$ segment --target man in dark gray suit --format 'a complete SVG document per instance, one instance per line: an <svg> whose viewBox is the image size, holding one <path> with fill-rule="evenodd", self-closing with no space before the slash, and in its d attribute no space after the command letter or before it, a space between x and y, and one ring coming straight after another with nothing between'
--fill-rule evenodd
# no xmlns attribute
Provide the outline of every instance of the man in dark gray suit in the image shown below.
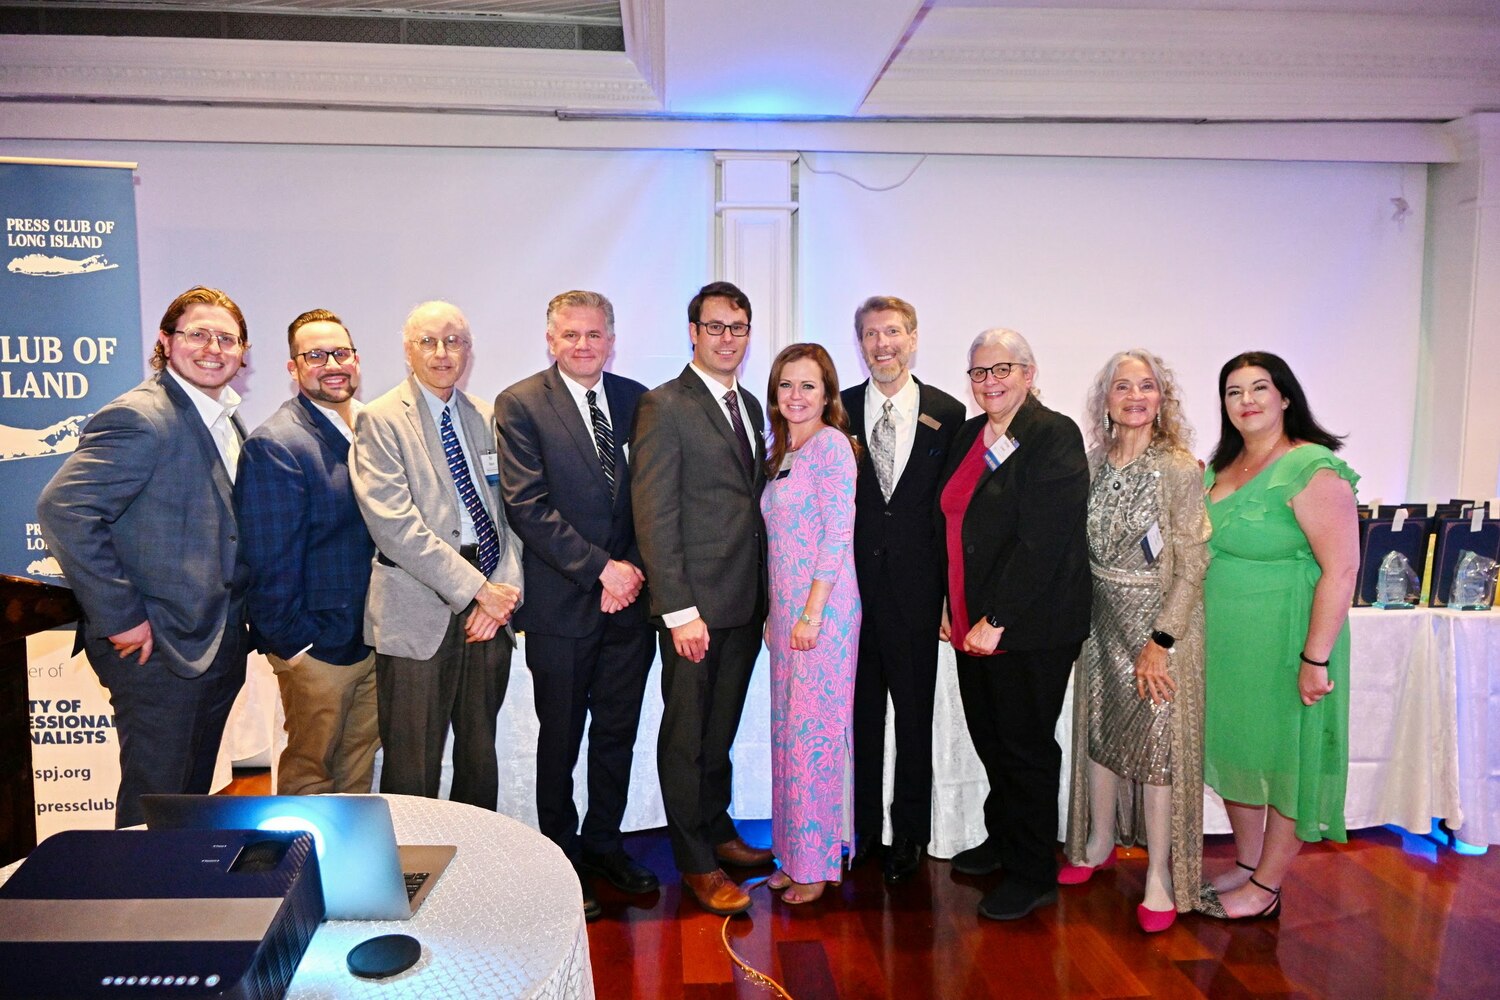
<svg viewBox="0 0 1500 1000"><path fill-rule="evenodd" d="M608 299L596 292L575 290L553 297L547 308L546 341L556 364L504 390L495 401L495 415L501 447L501 488L508 520L524 544L523 566L527 599L515 622L526 633L526 660L532 674L538 722L536 793L540 830L562 848L580 871L586 918L593 919L602 912L585 873L597 873L628 894L652 893L658 886L657 876L624 853L620 828L627 802L633 753L646 680L654 654L653 634L639 599L644 581L632 518L627 446L643 384L603 371L614 346L614 310ZM588 720L588 806L580 836L571 778Z"/></svg>
<svg viewBox="0 0 1500 1000"><path fill-rule="evenodd" d="M199 286L175 298L161 320L151 363L157 374L104 407L87 424L78 445L40 495L37 512L45 536L84 612L78 638L102 684L109 690L120 744L121 778L115 817L117 828L144 822L139 797L146 793L208 793L227 715L245 676L246 646L242 577L237 573L238 529L230 492L244 433L233 413L241 400L230 385L243 362L249 336L241 309L222 291Z"/></svg>
<svg viewBox="0 0 1500 1000"><path fill-rule="evenodd" d="M693 357L680 376L644 394L638 407L631 472L636 530L650 588L650 611L660 626L664 710L658 742L658 767L674 856L686 888L710 913L731 914L750 908L750 897L721 870L720 863L749 867L769 863L772 852L750 847L740 838L728 813L732 788L730 753L759 646L766 607L766 545L759 501L765 482L762 406L735 379L749 342L751 306L743 292L729 282L715 282L702 288L687 308Z"/></svg>
<svg viewBox="0 0 1500 1000"><path fill-rule="evenodd" d="M448 302L427 302L415 308L404 323L403 340L412 376L358 411L350 460L355 497L377 549L365 610L365 638L376 650L378 712L383 756L380 791L438 797L442 758L450 721L454 732L452 799L494 810L499 802L495 723L508 681L513 639L509 618L522 601L521 544L509 528L499 500L497 451L491 405L456 388L473 356L473 339L464 314Z"/></svg>

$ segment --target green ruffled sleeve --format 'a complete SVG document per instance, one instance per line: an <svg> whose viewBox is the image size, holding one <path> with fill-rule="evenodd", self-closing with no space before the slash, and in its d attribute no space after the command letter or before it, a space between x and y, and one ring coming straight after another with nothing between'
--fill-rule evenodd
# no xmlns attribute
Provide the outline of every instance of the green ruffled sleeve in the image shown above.
<svg viewBox="0 0 1500 1000"><path fill-rule="evenodd" d="M1267 489L1283 494L1289 499L1297 495L1305 488L1315 474L1324 469L1330 469L1347 481L1357 494L1357 487L1360 477L1353 469L1325 446L1310 444L1294 448L1270 470Z"/></svg>

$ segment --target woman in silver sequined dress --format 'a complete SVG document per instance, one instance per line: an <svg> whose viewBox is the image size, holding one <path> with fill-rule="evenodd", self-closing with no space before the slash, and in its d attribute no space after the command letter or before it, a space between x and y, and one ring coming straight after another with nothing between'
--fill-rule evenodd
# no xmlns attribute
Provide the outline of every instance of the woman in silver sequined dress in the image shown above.
<svg viewBox="0 0 1500 1000"><path fill-rule="evenodd" d="M1182 417L1176 382L1160 358L1140 348L1116 354L1097 376L1087 401L1093 448L1087 525L1093 584L1092 628L1074 675L1074 738L1067 846L1068 862L1057 875L1061 884L1078 884L1114 864L1116 844L1146 843L1149 858L1144 901L1136 908L1139 924L1147 933L1163 930L1196 903L1200 881L1202 808L1203 627L1202 581L1207 567L1209 524L1203 497L1201 468L1187 449L1191 432Z"/></svg>

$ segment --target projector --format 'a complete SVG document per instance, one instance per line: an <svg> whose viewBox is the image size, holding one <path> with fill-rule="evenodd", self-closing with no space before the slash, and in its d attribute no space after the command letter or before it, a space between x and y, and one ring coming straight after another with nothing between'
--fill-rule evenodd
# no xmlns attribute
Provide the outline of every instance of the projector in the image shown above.
<svg viewBox="0 0 1500 1000"><path fill-rule="evenodd" d="M299 832L199 830L79 831L58 832L39 845L0 890L0 998L212 997L272 1000L283 997L310 940L325 912L313 837Z"/></svg>

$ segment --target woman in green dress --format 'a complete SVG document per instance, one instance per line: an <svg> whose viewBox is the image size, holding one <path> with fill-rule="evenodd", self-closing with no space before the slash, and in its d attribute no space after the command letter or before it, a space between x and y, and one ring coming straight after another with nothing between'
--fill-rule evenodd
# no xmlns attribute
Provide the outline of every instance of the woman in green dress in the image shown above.
<svg viewBox="0 0 1500 1000"><path fill-rule="evenodd" d="M1252 351L1230 360L1220 371L1221 435L1206 474L1212 559L1205 582L1206 636L1205 781L1223 797L1236 844L1236 865L1204 885L1200 910L1219 919L1273 918L1281 912L1281 884L1303 841L1346 840L1343 815L1348 752L1349 607L1356 581L1358 552L1355 486L1359 477L1333 453L1342 443L1314 420L1300 385L1283 358Z"/></svg>

